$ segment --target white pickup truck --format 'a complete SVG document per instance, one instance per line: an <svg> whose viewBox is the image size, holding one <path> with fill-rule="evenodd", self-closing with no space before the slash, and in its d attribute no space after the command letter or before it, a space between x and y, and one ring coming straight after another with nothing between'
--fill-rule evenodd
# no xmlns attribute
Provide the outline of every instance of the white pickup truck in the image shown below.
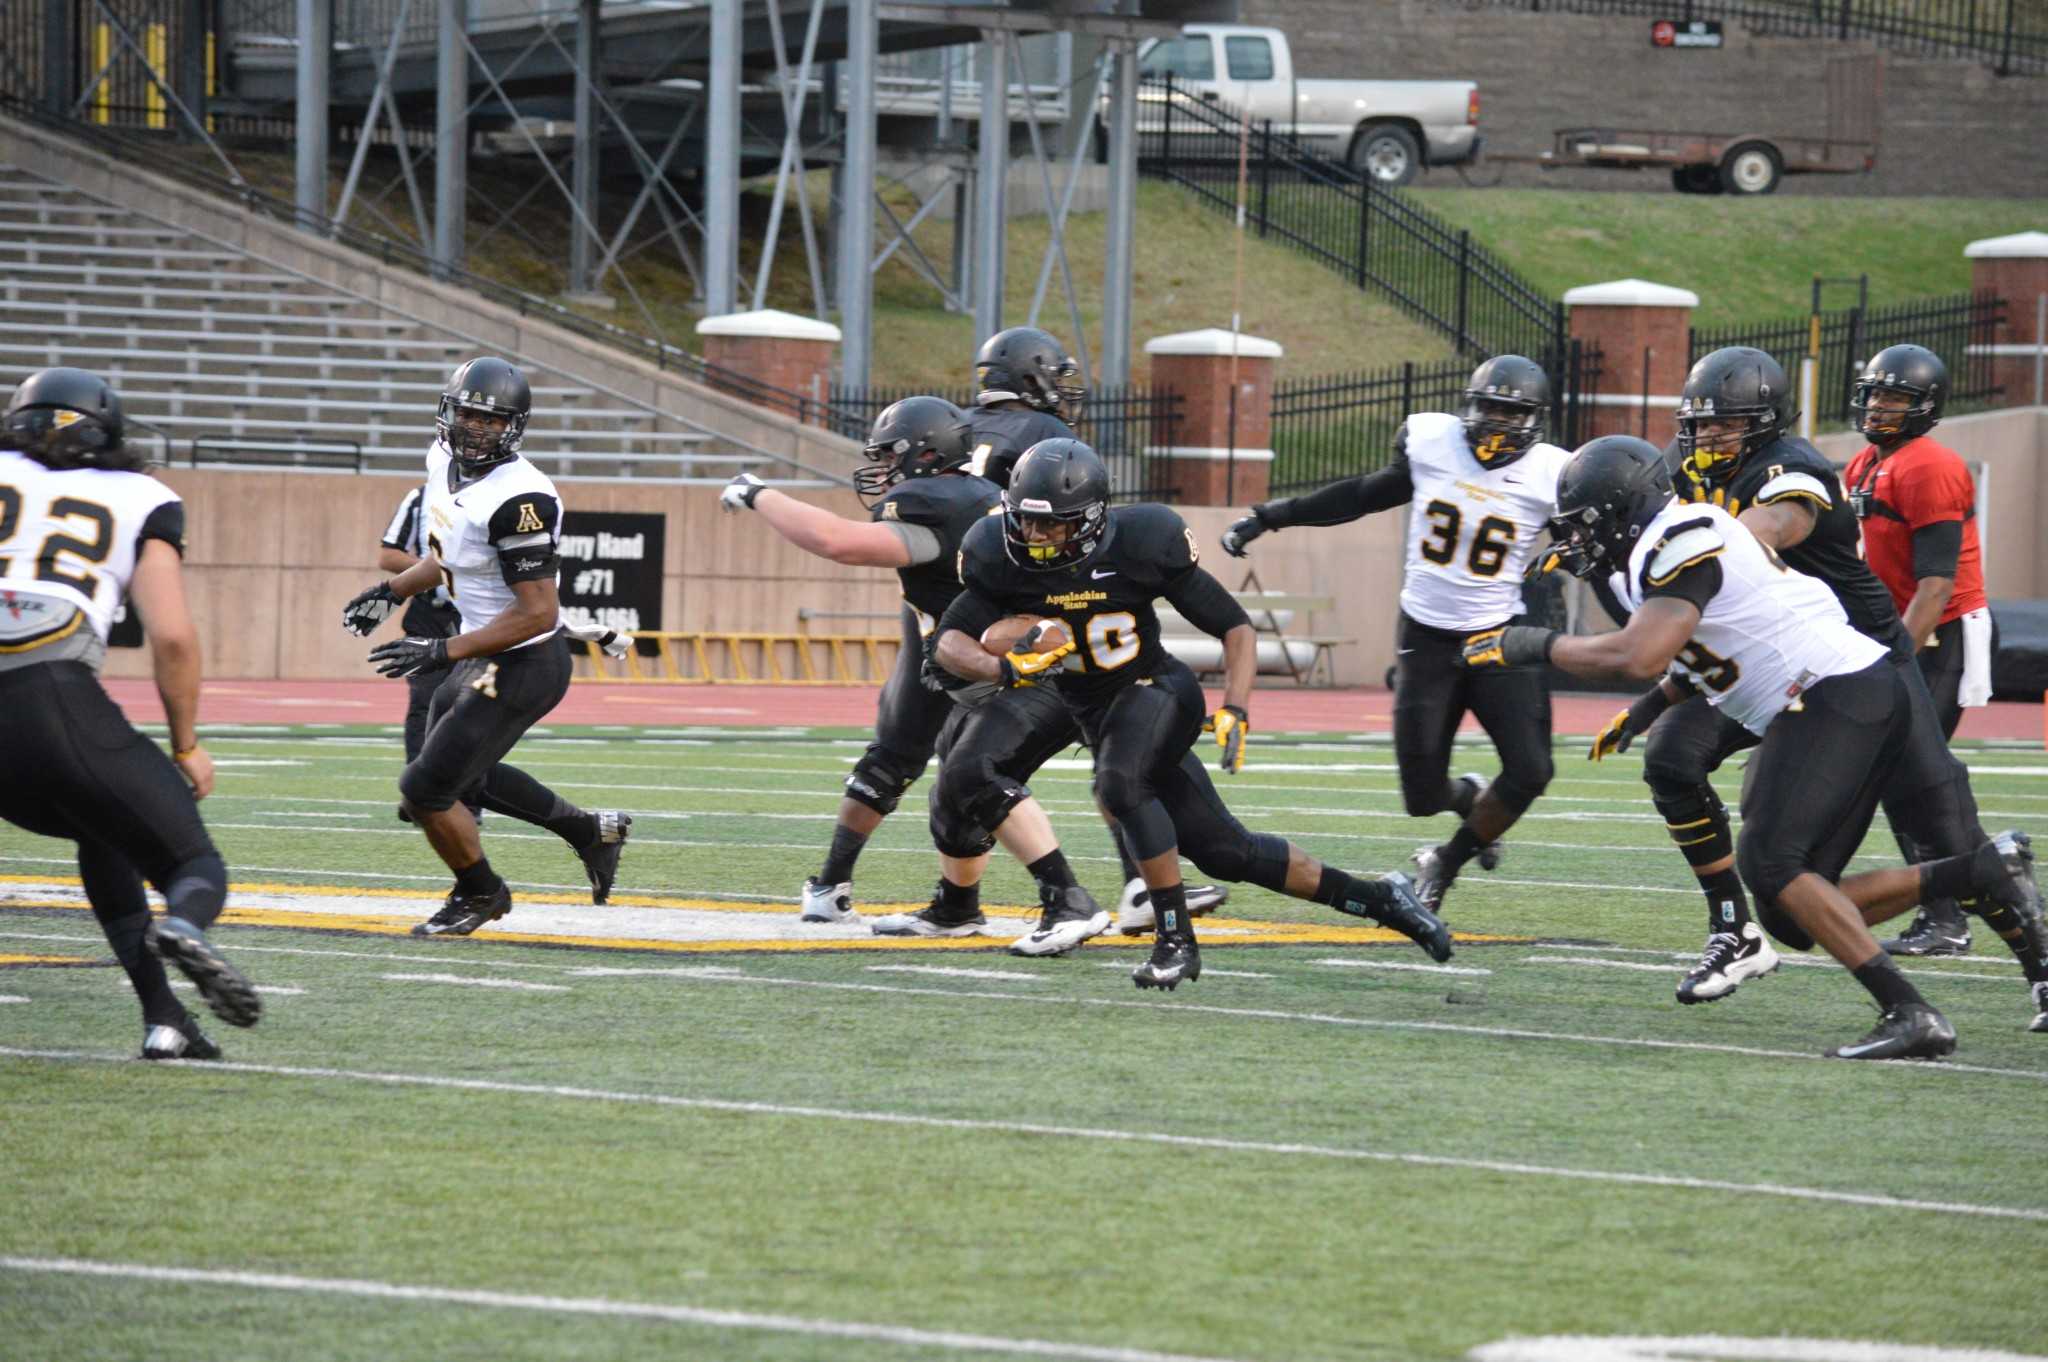
<svg viewBox="0 0 2048 1362"><path fill-rule="evenodd" d="M1286 34L1275 28L1219 24L1187 25L1178 38L1152 40L1138 53L1141 79L1156 83L1169 75L1188 98L1220 102L1248 113L1255 126L1263 121L1389 185L1409 184L1424 166L1468 162L1478 155L1481 143L1477 129L1479 98L1475 82L1446 80L1410 81L1297 79ZM1147 152L1156 150L1167 119L1155 87L1149 86L1141 97L1138 128ZM1194 148L1205 136L1217 136L1195 120L1181 119L1172 126L1173 151Z"/></svg>

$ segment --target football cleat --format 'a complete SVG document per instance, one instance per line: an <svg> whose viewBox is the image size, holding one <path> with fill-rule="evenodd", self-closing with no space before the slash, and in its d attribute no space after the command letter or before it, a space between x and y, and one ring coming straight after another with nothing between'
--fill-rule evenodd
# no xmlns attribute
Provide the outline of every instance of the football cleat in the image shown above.
<svg viewBox="0 0 2048 1362"><path fill-rule="evenodd" d="M886 915L869 922L874 935L924 938L973 936L980 934L987 923L985 915L977 911L966 917L950 917L942 914L936 900L918 912Z"/></svg>
<svg viewBox="0 0 2048 1362"><path fill-rule="evenodd" d="M1969 928L1959 915L1952 919L1931 913L1924 907L1919 910L1906 930L1897 937L1882 943L1883 948L1889 955L1930 958L1963 956L1969 952L1972 942Z"/></svg>
<svg viewBox="0 0 2048 1362"><path fill-rule="evenodd" d="M1433 914L1440 914L1445 896L1450 886L1455 882L1456 872L1446 865L1437 848L1425 847L1418 850L1410 859L1413 867L1412 888L1423 907Z"/></svg>
<svg viewBox="0 0 2048 1362"><path fill-rule="evenodd" d="M1476 859L1481 869L1488 872L1494 871L1500 865L1505 843L1497 839L1479 849ZM1487 778L1474 772L1460 775L1459 780L1472 788L1474 801L1484 794L1491 783Z"/></svg>
<svg viewBox="0 0 2048 1362"><path fill-rule="evenodd" d="M1828 1057L1852 1059L1936 1059L1952 1053L1956 1047L1956 1034L1950 1023L1935 1009L1924 1004L1905 1004L1884 1013L1876 1027L1857 1042L1832 1048L1825 1052Z"/></svg>
<svg viewBox="0 0 2048 1362"><path fill-rule="evenodd" d="M1391 873L1380 878L1360 881L1368 894L1367 898L1348 900L1338 907L1340 911L1369 920L1407 936L1438 962L1447 961L1453 955L1451 930L1422 901L1415 885L1405 874Z"/></svg>
<svg viewBox="0 0 2048 1362"><path fill-rule="evenodd" d="M513 905L508 885L501 881L492 893L467 896L452 891L440 910L428 920L413 927L411 934L417 936L468 936L485 923L504 917Z"/></svg>
<svg viewBox="0 0 2048 1362"><path fill-rule="evenodd" d="M1121 934L1133 936L1152 933L1156 924L1148 889L1142 879L1132 879L1124 886L1116 916L1117 928ZM1221 885L1186 886L1184 893L1190 917L1204 916L1228 901L1229 887Z"/></svg>
<svg viewBox="0 0 2048 1362"><path fill-rule="evenodd" d="M822 883L814 876L806 879L803 886L800 920L807 923L842 924L858 924L862 919L852 905L850 881L830 885Z"/></svg>
<svg viewBox="0 0 2048 1362"><path fill-rule="evenodd" d="M251 982L220 954L201 928L177 916L167 916L151 922L146 935L147 944L163 960L177 967L192 983L212 1011L231 1026L248 1027L257 1024L262 1006Z"/></svg>
<svg viewBox="0 0 2048 1362"><path fill-rule="evenodd" d="M1111 918L1082 887L1075 886L1062 890L1041 884L1042 914L1035 930L1011 944L1009 954L1027 957L1047 957L1063 955L1108 929Z"/></svg>
<svg viewBox="0 0 2048 1362"><path fill-rule="evenodd" d="M1745 922L1738 933L1712 933L1697 965L1683 976L1676 989L1676 1000L1683 1005L1714 1001L1735 991L1745 981L1769 974L1779 968L1780 958L1754 922Z"/></svg>
<svg viewBox="0 0 2048 1362"><path fill-rule="evenodd" d="M1201 968L1198 944L1191 935L1168 935L1157 938L1150 957L1132 972L1132 980L1139 989L1154 988L1172 991L1181 981L1192 982L1200 978Z"/></svg>
<svg viewBox="0 0 2048 1362"><path fill-rule="evenodd" d="M2038 919L2042 915L2043 902L2034 873L2034 858L2031 848L2031 838L2027 833L2014 830L2005 830L1993 837L1992 841L1999 851L2008 874L2022 898L2022 913Z"/></svg>
<svg viewBox="0 0 2048 1362"><path fill-rule="evenodd" d="M152 1061L187 1060L219 1060L223 1053L200 1029L195 1021L188 1017L181 1025L152 1024L147 1027L140 1058Z"/></svg>
<svg viewBox="0 0 2048 1362"><path fill-rule="evenodd" d="M2030 987L2030 1000L2037 1014L2028 1027L2029 1031L2035 1033L2048 1033L2048 980L2033 983Z"/></svg>
<svg viewBox="0 0 2048 1362"><path fill-rule="evenodd" d="M577 853L585 868L591 887L593 904L606 904L613 885L624 845L628 838L633 820L631 814L615 811L596 812L598 832L595 842Z"/></svg>

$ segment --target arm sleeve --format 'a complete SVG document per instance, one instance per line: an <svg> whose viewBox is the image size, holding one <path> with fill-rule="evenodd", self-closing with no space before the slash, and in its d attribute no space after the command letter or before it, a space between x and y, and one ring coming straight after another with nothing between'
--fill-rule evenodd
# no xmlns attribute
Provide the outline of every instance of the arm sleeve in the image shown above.
<svg viewBox="0 0 2048 1362"><path fill-rule="evenodd" d="M1273 528L1337 525L1401 505L1413 498L1413 485L1405 450L1405 431L1397 440L1394 460L1385 468L1363 476L1334 483L1302 496L1258 504L1254 509L1261 520Z"/></svg>
<svg viewBox="0 0 2048 1362"><path fill-rule="evenodd" d="M928 526L891 521L881 522L902 542L910 557L910 565L914 566L936 561L943 553L943 544L938 534Z"/></svg>
<svg viewBox="0 0 2048 1362"><path fill-rule="evenodd" d="M417 522L423 497L423 489L415 486L402 500L380 541L382 546L410 553L416 553Z"/></svg>
<svg viewBox="0 0 2048 1362"><path fill-rule="evenodd" d="M1616 624L1625 627L1631 617L1631 613L1621 602L1618 594L1614 589L1611 574L1597 573L1587 581L1593 593L1603 609Z"/></svg>
<svg viewBox="0 0 2048 1362"><path fill-rule="evenodd" d="M553 530L561 518L557 501L543 492L512 496L494 512L488 526L490 538L498 553L501 575L507 584L554 577L559 567L558 545Z"/></svg>
<svg viewBox="0 0 2048 1362"><path fill-rule="evenodd" d="M933 641L949 630L959 630L977 641L989 627L1004 617L1004 610L994 602L970 588L961 592L950 604L933 632Z"/></svg>
<svg viewBox="0 0 2048 1362"><path fill-rule="evenodd" d="M1645 600L1663 597L1684 600L1702 612L1721 588L1723 575L1719 557L1713 556L1694 561L1660 584L1647 586Z"/></svg>
<svg viewBox="0 0 2048 1362"><path fill-rule="evenodd" d="M1184 618L1208 635L1220 638L1234 626L1250 623L1245 610L1213 576L1204 569L1193 567L1178 577L1165 591L1164 597Z"/></svg>
<svg viewBox="0 0 2048 1362"><path fill-rule="evenodd" d="M1931 522L1914 529L1912 535L1913 576L1917 580L1933 577L1953 579L1956 575L1962 545L1963 521L1957 519Z"/></svg>
<svg viewBox="0 0 2048 1362"><path fill-rule="evenodd" d="M161 504L149 513L137 535L136 547L139 554L143 542L152 539L159 539L169 544L182 558L185 553L185 515L182 501L174 498Z"/></svg>

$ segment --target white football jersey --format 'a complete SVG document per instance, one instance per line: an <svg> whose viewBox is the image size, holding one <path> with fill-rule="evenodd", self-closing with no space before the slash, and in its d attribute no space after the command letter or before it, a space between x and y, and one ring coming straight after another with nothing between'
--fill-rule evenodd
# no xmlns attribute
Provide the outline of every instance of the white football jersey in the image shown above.
<svg viewBox="0 0 2048 1362"><path fill-rule="evenodd" d="M1417 413L1406 418L1405 448L1414 492L1410 505L1406 569L1399 605L1410 618L1439 629L1469 632L1495 627L1523 613L1523 574L1554 513L1558 478L1571 453L1555 445L1539 442L1510 464L1488 468L1473 455L1459 417L1441 413Z"/></svg>
<svg viewBox="0 0 2048 1362"><path fill-rule="evenodd" d="M1649 523L1630 554L1627 571L1611 577L1618 598L1631 612L1640 609L1651 588L1672 581L1685 568L1713 557L1721 563L1722 587L1706 605L1691 640L1671 668L1693 682L1707 699L1753 732L1762 734L1772 719L1820 679L1861 670L1887 655L1887 649L1851 626L1836 596L1822 580L1786 567L1737 520L1717 506L1673 501Z"/></svg>
<svg viewBox="0 0 2048 1362"><path fill-rule="evenodd" d="M183 553L183 505L169 486L144 473L87 468L54 470L17 452L0 452L0 646L28 647L75 620L74 606L104 643L129 587L144 538L163 538Z"/></svg>
<svg viewBox="0 0 2048 1362"><path fill-rule="evenodd" d="M478 630L513 604L515 597L506 572L534 571L558 559L562 511L551 480L522 456L498 464L480 479L451 488L452 456L438 440L428 452L423 525L425 545L444 569L444 582L459 611L463 633ZM514 647L526 647L553 637L550 630ZM553 577L559 584L558 565Z"/></svg>

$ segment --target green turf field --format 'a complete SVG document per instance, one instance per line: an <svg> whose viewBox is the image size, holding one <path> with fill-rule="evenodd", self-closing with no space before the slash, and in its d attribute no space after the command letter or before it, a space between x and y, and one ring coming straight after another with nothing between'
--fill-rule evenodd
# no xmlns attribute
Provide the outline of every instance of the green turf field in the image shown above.
<svg viewBox="0 0 2048 1362"><path fill-rule="evenodd" d="M1462 939L1450 973L1332 913L1240 888L1208 937L1205 977L1169 996L1140 995L1125 977L1143 947L1113 935L1058 961L963 949L598 949L490 941L582 888L577 861L548 835L490 819L485 844L523 905L473 940L422 942L346 917L311 926L220 925L215 936L271 992L256 1030L210 1026L230 1065L141 1065L136 1006L114 968L0 968L0 1358L1155 1358L1456 1359L1513 1336L1722 1334L2043 1353L2040 1264L2048 1243L2048 1036L2033 1035L2017 967L1982 931L1973 957L1909 968L1962 1034L1951 1063L1865 1066L1817 1058L1874 1019L1861 991L1835 968L1797 961L1713 1007L1678 1008L1670 989L1703 937L1699 899L1642 796L1635 754L1593 767L1575 741L1496 875L1468 874L1446 907ZM827 838L839 780L864 740L852 732L557 731L524 744L516 760L578 802L636 813L617 895L653 915L697 899L794 936L792 900ZM389 891L435 896L446 881L418 834L391 818L398 742L384 731L300 729L211 737L221 788L204 806L243 903ZM1245 820L1355 869L1389 869L1450 826L1403 817L1386 742L1260 736L1226 793ZM0 956L102 956L91 916L61 900L67 848L0 828ZM922 901L934 872L917 799L871 845L856 882L863 903ZM2041 751L1970 749L1987 825L2048 827ZM1111 896L1118 875L1076 762L1035 781L1093 890ZM1281 922L1336 928L1342 940L1234 946ZM998 859L989 899L1023 904L1026 878ZM1655 1356L1844 1359L1786 1347ZM1877 1347L1860 1362L1963 1358ZM1551 1357L1638 1357L1589 1343Z"/></svg>

